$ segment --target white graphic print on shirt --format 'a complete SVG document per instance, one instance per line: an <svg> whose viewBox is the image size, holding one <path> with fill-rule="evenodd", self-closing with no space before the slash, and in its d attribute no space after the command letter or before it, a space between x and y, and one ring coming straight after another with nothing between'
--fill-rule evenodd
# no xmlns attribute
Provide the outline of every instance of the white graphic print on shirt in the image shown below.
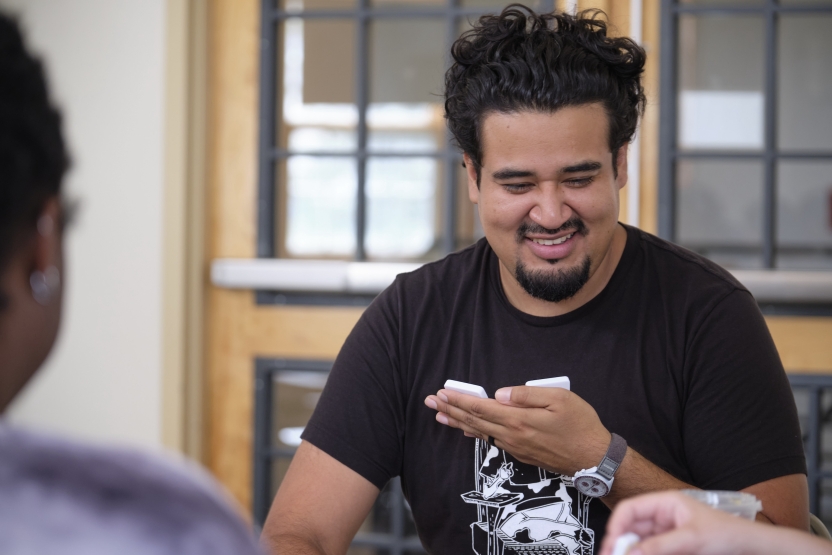
<svg viewBox="0 0 832 555"><path fill-rule="evenodd" d="M465 502L476 505L478 520L472 524L472 549L478 555L550 554L555 555L593 555L594 531L587 526L590 499L577 491L569 477L558 475L519 461L506 452L478 439L475 446L476 490L461 495Z"/></svg>

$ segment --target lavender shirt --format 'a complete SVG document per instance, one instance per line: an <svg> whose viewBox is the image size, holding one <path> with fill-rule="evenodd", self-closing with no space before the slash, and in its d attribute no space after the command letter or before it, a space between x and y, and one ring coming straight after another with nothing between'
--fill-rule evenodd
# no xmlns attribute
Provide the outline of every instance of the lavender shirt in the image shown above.
<svg viewBox="0 0 832 555"><path fill-rule="evenodd" d="M259 550L252 534L229 505L212 480L196 466L125 450L114 450L88 446L12 428L0 422L0 554L10 555L61 553L67 555L114 554L125 555L258 554Z"/></svg>

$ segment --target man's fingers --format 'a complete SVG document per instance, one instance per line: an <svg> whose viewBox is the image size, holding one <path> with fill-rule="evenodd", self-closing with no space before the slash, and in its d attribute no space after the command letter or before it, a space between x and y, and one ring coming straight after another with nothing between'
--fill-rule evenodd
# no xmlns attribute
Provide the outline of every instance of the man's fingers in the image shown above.
<svg viewBox="0 0 832 555"><path fill-rule="evenodd" d="M462 430L466 436L478 438L484 441L488 441L489 434L486 433L457 420L442 412L438 412L436 416L436 420L441 423L450 427Z"/></svg>
<svg viewBox="0 0 832 555"><path fill-rule="evenodd" d="M529 386L513 386L515 387L502 388L495 393L495 399L504 405L525 408L546 408L554 404L562 402L571 394L569 390L557 388L533 387Z"/></svg>

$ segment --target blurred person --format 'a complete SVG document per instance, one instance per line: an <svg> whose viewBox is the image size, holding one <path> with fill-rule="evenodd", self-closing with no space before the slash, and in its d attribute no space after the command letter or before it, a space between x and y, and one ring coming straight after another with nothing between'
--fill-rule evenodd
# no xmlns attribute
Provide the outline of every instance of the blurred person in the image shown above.
<svg viewBox="0 0 832 555"><path fill-rule="evenodd" d="M637 497L620 503L612 513L600 555L612 555L615 544L619 537L627 533L634 533L642 539L628 551L626 555L781 555L789 553L799 553L803 555L832 555L832 542L800 531L757 523L719 511L677 492L661 492Z"/></svg>
<svg viewBox="0 0 832 555"><path fill-rule="evenodd" d="M252 532L247 528L208 475L195 466L156 458L137 452L93 447L16 429L4 421L2 414L43 362L53 346L60 325L63 290L63 237L67 214L61 202L61 185L69 163L58 112L51 104L42 65L27 52L19 27L12 19L0 14L0 553L5 555L57 553L78 554L117 553L123 555L257 554Z"/></svg>
<svg viewBox="0 0 832 555"><path fill-rule="evenodd" d="M470 247L400 276L367 308L343 346L264 526L263 541L278 553L343 553L387 481L399 475L420 539L428 552L454 554L535 551L588 555L597 551L612 507L620 500L651 491L696 487L748 491L763 501L765 521L805 529L809 526L805 460L793 397L778 354L754 298L731 274L705 258L618 221L619 195L627 180L627 152L645 102L641 81L645 51L627 37L610 37L600 12L541 14L514 4L497 15L485 16L455 42L445 81L445 108L447 124L464 156L470 202L476 203L485 238ZM447 378L480 385L491 398L483 399L442 388ZM526 381L569 376L572 389L526 387Z"/></svg>

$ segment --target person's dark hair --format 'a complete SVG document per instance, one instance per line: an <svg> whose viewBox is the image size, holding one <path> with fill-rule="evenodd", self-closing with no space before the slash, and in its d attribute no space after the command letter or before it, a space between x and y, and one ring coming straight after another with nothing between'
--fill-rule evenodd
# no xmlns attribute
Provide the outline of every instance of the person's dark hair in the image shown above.
<svg viewBox="0 0 832 555"><path fill-rule="evenodd" d="M499 15L483 15L472 29L464 33L453 45L451 51L454 63L445 74L445 116L456 143L473 160L479 181L482 162L481 123L488 113L509 113L525 110L552 113L564 107L602 102L609 116L609 143L615 171L615 156L620 148L632 139L646 100L640 80L646 57L644 50L628 37L608 37L603 11L590 9L573 16L565 13L539 14L520 4L508 5Z"/></svg>
<svg viewBox="0 0 832 555"><path fill-rule="evenodd" d="M69 163L61 128L61 115L50 102L45 76L41 63L27 52L19 27L15 21L0 13L0 272L2 272L17 244L36 229L38 215L47 199L60 195L62 180ZM2 307L2 293L0 293L0 307Z"/></svg>

